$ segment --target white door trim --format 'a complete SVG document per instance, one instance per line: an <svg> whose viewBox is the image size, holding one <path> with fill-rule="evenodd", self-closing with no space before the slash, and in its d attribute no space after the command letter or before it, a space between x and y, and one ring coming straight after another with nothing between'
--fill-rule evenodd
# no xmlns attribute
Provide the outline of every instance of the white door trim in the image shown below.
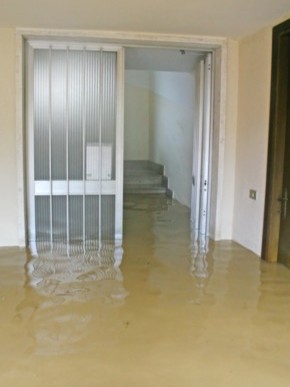
<svg viewBox="0 0 290 387"><path fill-rule="evenodd" d="M209 237L209 222L210 206L211 178L212 140L212 100L213 88L212 65L212 53L207 53L204 58L200 60L198 72L198 100L197 125L195 128L193 148L192 185L191 218L193 230L199 235Z"/></svg>
<svg viewBox="0 0 290 387"><path fill-rule="evenodd" d="M134 46L146 46L163 48L169 47L195 49L214 52L215 83L219 86L215 91L213 113L213 127L214 135L217 139L218 147L213 150L213 159L215 163L215 167L212 171L215 175L213 181L213 189L214 195L212 199L210 226L210 236L215 239L219 239L219 235L222 235L221 228L222 206L223 202L222 193L223 189L224 169L223 163L225 150L224 144L225 132L226 103L227 57L227 38L163 34L118 32L108 31L89 31L30 29L17 29L16 36L16 120L17 170L18 198L18 221L19 247L25 247L27 239L25 173L25 121L24 98L25 89L24 84L24 52L25 40L29 39L40 40L48 40L87 41L100 44L117 44L125 47ZM119 153L118 158L120 164L123 155ZM121 196L118 200L122 200Z"/></svg>
<svg viewBox="0 0 290 387"><path fill-rule="evenodd" d="M192 228L197 235L199 233L200 213L200 204L201 194L200 196L201 178L202 154L202 141L204 110L204 74L205 62L203 58L199 63L197 71L198 86L196 87L197 93L196 97L198 98L197 104L194 106L198 106L197 117L195 120L195 124L193 140L193 148L192 171L192 181L191 204L191 216Z"/></svg>

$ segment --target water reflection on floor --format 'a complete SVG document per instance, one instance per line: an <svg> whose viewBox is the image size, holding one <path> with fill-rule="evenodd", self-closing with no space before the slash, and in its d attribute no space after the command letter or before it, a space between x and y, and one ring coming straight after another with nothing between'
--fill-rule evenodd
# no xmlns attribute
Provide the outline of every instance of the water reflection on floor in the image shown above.
<svg viewBox="0 0 290 387"><path fill-rule="evenodd" d="M290 386L290 271L283 266L266 264L253 254L231 242L216 242L200 239L190 230L188 209L175 202L152 195L146 198L141 196L125 196L124 233L123 249L108 244L98 251L88 250L70 251L70 256L43 250L36 256L13 250L0 250L0 386L114 386L156 386L160 387L195 386Z"/></svg>

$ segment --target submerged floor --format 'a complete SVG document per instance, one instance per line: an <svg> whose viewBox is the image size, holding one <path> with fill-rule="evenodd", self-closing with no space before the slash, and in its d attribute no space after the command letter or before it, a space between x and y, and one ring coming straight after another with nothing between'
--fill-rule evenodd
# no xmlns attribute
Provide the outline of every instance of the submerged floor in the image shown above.
<svg viewBox="0 0 290 387"><path fill-rule="evenodd" d="M125 202L125 233L123 262L108 261L103 266L92 256L83 257L82 265L67 266L63 261L48 265L45 259L32 260L22 252L0 249L0 386L26 387L67 386L156 386L160 387L227 386L290 386L290 271L283 266L266 264L252 253L231 242L209 243L207 254L205 245L200 250L190 230L188 210L179 204L152 196L148 198L127 196Z"/></svg>

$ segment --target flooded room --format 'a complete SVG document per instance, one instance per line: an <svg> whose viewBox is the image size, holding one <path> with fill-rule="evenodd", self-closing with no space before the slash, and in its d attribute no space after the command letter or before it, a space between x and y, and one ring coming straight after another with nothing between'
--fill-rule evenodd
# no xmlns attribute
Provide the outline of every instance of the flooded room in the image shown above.
<svg viewBox="0 0 290 387"><path fill-rule="evenodd" d="M290 96L289 92L290 28L290 6L282 0L227 3L223 0L216 3L161 2L71 1L41 3L4 0L0 16L0 179L0 385L18 387L129 386L172 387L289 386L290 376L290 269L290 212L288 196L290 152Z"/></svg>

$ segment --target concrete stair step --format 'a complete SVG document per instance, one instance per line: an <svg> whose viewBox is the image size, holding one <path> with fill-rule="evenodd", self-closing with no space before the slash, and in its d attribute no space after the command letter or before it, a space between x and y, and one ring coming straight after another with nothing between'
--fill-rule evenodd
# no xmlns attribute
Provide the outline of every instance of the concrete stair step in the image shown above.
<svg viewBox="0 0 290 387"><path fill-rule="evenodd" d="M135 185L137 186L129 186L131 187L125 186L124 191L125 194L166 194L167 190L166 187L159 186L143 187L139 185Z"/></svg>
<svg viewBox="0 0 290 387"><path fill-rule="evenodd" d="M162 174L157 172L153 170L147 169L125 169L124 171L124 175L125 177L136 176L162 176Z"/></svg>
<svg viewBox="0 0 290 387"><path fill-rule="evenodd" d="M129 160L131 161L125 161L124 164L124 168L125 174L127 170L129 174L130 173L137 173L141 171L143 172L150 173L156 173L162 175L163 175L164 168L162 165L145 160L139 160L133 161Z"/></svg>
<svg viewBox="0 0 290 387"><path fill-rule="evenodd" d="M162 165L154 163L150 161L142 160L135 161L125 161L124 166L124 194L153 194L166 195L172 198L172 191L167 188L168 184L167 179L163 174L164 168Z"/></svg>
<svg viewBox="0 0 290 387"><path fill-rule="evenodd" d="M138 174L140 175L132 176L133 175L127 176L125 175L124 179L124 183L126 186L129 185L138 185L136 184L145 185L162 185L163 178L159 175L146 175Z"/></svg>

